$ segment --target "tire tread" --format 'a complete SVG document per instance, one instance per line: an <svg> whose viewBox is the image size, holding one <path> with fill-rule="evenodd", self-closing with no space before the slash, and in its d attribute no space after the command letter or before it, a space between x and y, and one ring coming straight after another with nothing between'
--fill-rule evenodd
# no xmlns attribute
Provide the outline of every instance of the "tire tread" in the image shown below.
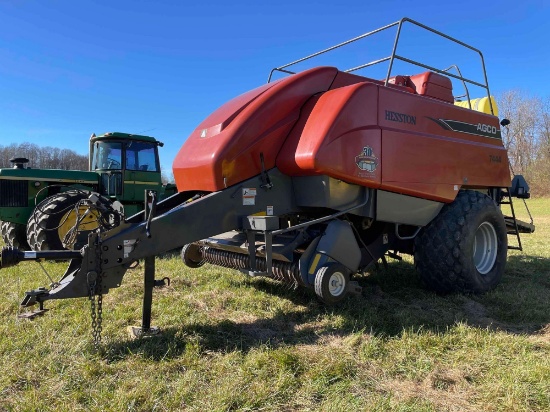
<svg viewBox="0 0 550 412"><path fill-rule="evenodd" d="M471 190L464 190L459 193L453 202L444 206L438 216L423 229L415 239L415 251L414 256L415 266L424 284L438 293L460 292L467 293L482 293L494 288L500 280L505 265L507 250L507 239L505 223L500 209L490 197L480 192ZM473 263L472 250L472 239L478 226L478 217L483 215L492 215L496 228L499 248L496 262L491 274L483 282Z"/></svg>

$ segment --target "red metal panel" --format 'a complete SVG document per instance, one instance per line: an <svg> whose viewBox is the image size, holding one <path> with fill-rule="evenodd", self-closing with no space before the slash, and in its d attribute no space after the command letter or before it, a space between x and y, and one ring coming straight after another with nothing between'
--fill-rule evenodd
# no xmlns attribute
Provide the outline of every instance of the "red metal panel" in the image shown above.
<svg viewBox="0 0 550 412"><path fill-rule="evenodd" d="M509 185L509 175L499 163L491 163L488 153L494 153L506 157L505 150L491 145L473 144L467 140L447 138L402 132L383 130L382 135L382 151L384 155L384 167L382 173L382 189L435 200L447 202L452 201L462 186L479 187L499 186L503 187Z"/></svg>
<svg viewBox="0 0 550 412"><path fill-rule="evenodd" d="M415 85L416 92L421 95L438 99L445 101L449 103L454 103L454 99L452 91L452 84L451 79L438 73L430 72L429 71L409 77L410 79Z"/></svg>
<svg viewBox="0 0 550 412"><path fill-rule="evenodd" d="M455 106L446 102L414 94L410 88L396 85L385 87L378 81L339 72L334 68L320 67L286 78L273 85L264 86L229 102L204 121L183 146L174 162L174 173L179 190L217 191L261 173L260 153L264 154L266 169L276 166L287 175L324 174L347 182L445 202L452 201L461 187L506 187L510 185L507 156L500 137L500 126L497 117Z"/></svg>
<svg viewBox="0 0 550 412"><path fill-rule="evenodd" d="M339 71L333 83L330 88L331 90L334 89L368 81L372 81L376 82L378 81L372 79L361 76L355 74Z"/></svg>
<svg viewBox="0 0 550 412"><path fill-rule="evenodd" d="M500 125L497 117L476 111L463 108L433 99L427 99L421 96L401 92L388 88L380 88L379 121L381 128L390 130L395 129L416 133L464 139L473 143L480 143L491 146L504 147L500 138ZM447 124L443 121L453 121L458 122L455 127L464 129L463 133L455 131L451 128L452 123ZM466 131L466 125L473 125L473 130ZM485 133L483 129L491 128L491 133Z"/></svg>
<svg viewBox="0 0 550 412"><path fill-rule="evenodd" d="M324 174L352 183L445 202L452 201L461 187L505 187L510 185L507 157L500 136L498 118L396 89L380 86L373 82L363 82L331 90L309 101L302 112L302 116L280 153L277 162L278 169L290 175Z"/></svg>
<svg viewBox="0 0 550 412"><path fill-rule="evenodd" d="M306 102L301 111L299 120L297 121L282 147L276 159L276 166L285 174L293 176L300 176L317 174L312 170L307 170L301 169L296 162L295 154L302 135L303 130L311 115L321 95L314 96Z"/></svg>
<svg viewBox="0 0 550 412"><path fill-rule="evenodd" d="M329 91L310 103L307 111L296 127L294 132L284 145L277 160L277 165L282 172L290 175L325 174L349 182L377 188L381 181L381 152L380 131L377 125L377 112L378 86L369 82L363 82ZM370 154L363 154L364 148L371 148L366 150Z"/></svg>
<svg viewBox="0 0 550 412"><path fill-rule="evenodd" d="M344 72L339 71L333 83L330 88L330 90L350 85L367 81L373 83L380 85L384 85L386 82L369 78L350 73ZM389 82L388 87L393 88L399 90L415 93L415 85L408 76L402 76L398 75L389 79L388 82Z"/></svg>
<svg viewBox="0 0 550 412"><path fill-rule="evenodd" d="M409 88L412 93L416 93L416 86L409 76L406 76L398 75L388 79L388 84L390 84L398 86L403 86Z"/></svg>
<svg viewBox="0 0 550 412"><path fill-rule="evenodd" d="M381 189L447 202L452 201L461 187L508 187L510 183L507 155L500 138L499 122L496 117L423 97L401 93L385 88L380 88L380 100L379 123L382 128L382 150L384 157ZM473 133L485 134L488 136L478 135ZM493 133L483 132L488 129Z"/></svg>
<svg viewBox="0 0 550 412"><path fill-rule="evenodd" d="M273 84L257 89L227 103L211 115L194 131L181 148L173 163L173 172L179 191L190 190L217 191L261 173L260 153L264 154L266 169L274 167L276 155L292 127L298 118L302 106L312 95L327 90L337 73L337 69L330 67L318 67L283 79Z"/></svg>
<svg viewBox="0 0 550 412"><path fill-rule="evenodd" d="M260 95L278 83L279 81L266 84L244 93L234 98L225 104L224 104L211 114L195 129L194 133L199 133L199 135L207 128L207 137L210 137L220 132L249 104Z"/></svg>

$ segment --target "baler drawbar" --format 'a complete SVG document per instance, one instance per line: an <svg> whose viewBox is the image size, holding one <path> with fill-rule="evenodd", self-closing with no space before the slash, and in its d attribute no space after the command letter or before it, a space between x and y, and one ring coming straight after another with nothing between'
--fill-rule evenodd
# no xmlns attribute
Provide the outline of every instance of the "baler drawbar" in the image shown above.
<svg viewBox="0 0 550 412"><path fill-rule="evenodd" d="M50 259L72 259L63 277L48 289L42 288L28 292L21 305L28 306L54 299L85 297L101 306L101 296L121 284L126 271L144 259L145 289L141 334L150 331L152 289L164 283L154 278L155 256L175 248L182 248L181 257L187 268L197 268L206 263L233 268L252 276L267 276L295 287L311 288L324 303L332 304L362 290L353 277L387 256L399 258L399 253L414 255L415 266L424 283L437 292L485 292L495 287L502 278L506 262L509 235L534 231L534 225L516 220L511 198L529 198L529 188L522 176L511 178L495 102L490 95L481 51L408 18L324 50L273 70L267 84L244 94L221 106L198 126L182 146L172 166L179 193L158 202L154 190L145 190L145 210L130 217L119 217L116 228L91 231L82 250L21 252L13 248L2 249L0 267L5 268L23 260ZM396 53L402 26L408 22L477 53L481 61L484 81L478 82L458 75L402 57ZM392 27L398 29L391 56L344 71L323 65L293 74L292 66ZM378 80L351 73L384 62L390 63L385 80ZM418 74L392 76L392 66L399 60L429 70ZM467 100L455 103L452 80L465 87ZM488 95L471 105L468 85L483 89ZM500 206L509 204L511 216L504 216ZM274 73L291 74L271 82Z"/></svg>

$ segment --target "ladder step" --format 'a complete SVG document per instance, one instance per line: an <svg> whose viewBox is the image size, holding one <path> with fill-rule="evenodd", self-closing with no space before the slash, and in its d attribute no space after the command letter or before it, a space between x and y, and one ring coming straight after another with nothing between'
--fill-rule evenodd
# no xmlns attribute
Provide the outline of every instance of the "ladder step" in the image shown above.
<svg viewBox="0 0 550 412"><path fill-rule="evenodd" d="M517 250L522 251L523 249L521 247L517 246L508 246L508 249L511 250Z"/></svg>
<svg viewBox="0 0 550 412"><path fill-rule="evenodd" d="M532 233L535 231L535 227L533 224L516 219L515 220L515 221L517 225L517 232L522 233ZM509 233L516 232L515 226L514 223L514 217L504 216L508 232Z"/></svg>

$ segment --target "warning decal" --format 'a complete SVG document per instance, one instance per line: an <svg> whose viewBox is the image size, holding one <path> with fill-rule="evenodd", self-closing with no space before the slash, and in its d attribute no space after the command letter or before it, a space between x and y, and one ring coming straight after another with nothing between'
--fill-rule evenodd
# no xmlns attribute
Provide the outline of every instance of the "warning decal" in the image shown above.
<svg viewBox="0 0 550 412"><path fill-rule="evenodd" d="M256 189L257 188L242 188L243 205L255 205Z"/></svg>

